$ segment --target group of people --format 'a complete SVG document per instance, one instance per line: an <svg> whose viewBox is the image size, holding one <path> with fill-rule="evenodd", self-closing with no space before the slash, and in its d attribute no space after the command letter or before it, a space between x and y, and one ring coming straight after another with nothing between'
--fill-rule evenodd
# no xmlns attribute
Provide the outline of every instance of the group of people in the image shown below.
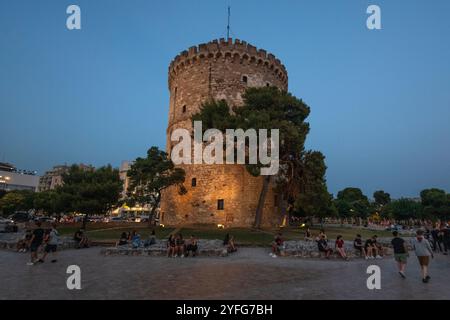
<svg viewBox="0 0 450 320"><path fill-rule="evenodd" d="M332 254L335 251L341 258L345 260L349 260L346 251L345 246L345 242L342 235L337 235L335 242L334 250L329 244L327 235L323 229L321 229L318 235L315 239L320 253L324 254L325 258L329 259ZM375 235L363 242L361 235L357 234L353 242L354 248L360 252L362 257L363 255L367 259L381 259L383 255L383 248L381 244L377 242L377 236ZM312 237L311 233L308 228L305 234L305 240L312 241Z"/></svg>
<svg viewBox="0 0 450 320"><path fill-rule="evenodd" d="M362 257L364 256L366 260L371 259L381 259L384 255L384 250L382 244L377 241L378 238L377 235L374 235L370 238L363 242L362 238L360 234L357 234L355 239L354 240L353 245L356 250L360 252L360 256Z"/></svg>
<svg viewBox="0 0 450 320"><path fill-rule="evenodd" d="M421 229L417 230L415 237L411 241L412 249L417 257L421 269L422 281L427 284L431 278L428 273L429 260L434 258L434 253L440 251L445 255L450 247L449 239L450 235L450 227L447 225L444 229L437 227L430 232ZM364 242L360 234L357 234L353 242L354 248L360 252L362 257L366 259L381 259L384 255L384 248L377 240L376 234ZM407 261L409 254L407 243L404 239L400 237L398 231L394 231L391 243L394 254L394 258L397 263L399 273L402 278L406 278L405 272ZM320 230L320 232L316 239L319 251L324 253L326 258L329 258L333 251L328 244L327 237L324 230ZM344 241L341 235L338 235L335 244L335 250L343 259L348 260L344 247ZM275 238L272 248L271 256L276 256L276 252L279 251L283 241L281 237L281 232ZM312 234L308 228L305 233L305 241L312 241ZM442 242L444 250L442 250L438 244ZM442 239L437 241L436 235ZM432 235L429 241L428 234ZM433 237L433 230L435 235Z"/></svg>
<svg viewBox="0 0 450 320"><path fill-rule="evenodd" d="M120 246L131 245L131 247L136 249L137 248L142 247L140 246L148 247L155 244L156 242L156 234L154 229L153 229L148 239L142 241L141 236L135 229L131 232L122 232L120 239L116 242L116 246Z"/></svg>
<svg viewBox="0 0 450 320"><path fill-rule="evenodd" d="M434 252L440 252L447 255L450 250L450 227L447 223L446 227L444 224L436 224L431 230L427 228L425 229L424 236L430 243Z"/></svg>
<svg viewBox="0 0 450 320"><path fill-rule="evenodd" d="M424 283L428 283L431 278L428 274L428 268L430 261L430 257L434 259L434 255L432 247L429 241L425 238L423 230L419 229L416 233L416 236L411 240L412 247L418 259L421 270L422 280ZM406 277L405 272L407 261L409 254L406 242L403 238L399 237L398 231L394 231L393 234L394 237L391 242L394 252L394 258L397 263L400 276L405 279Z"/></svg>
<svg viewBox="0 0 450 320"><path fill-rule="evenodd" d="M35 265L39 263L44 263L49 253L53 254L51 262L53 263L57 262L56 256L57 248L59 240L59 234L56 227L56 223L52 224L50 229L43 229L41 222L37 221L33 230L27 230L23 239L19 240L17 244L17 251L25 253L29 251L31 253L30 260L27 264L30 265Z"/></svg>
<svg viewBox="0 0 450 320"><path fill-rule="evenodd" d="M188 257L191 253L193 258L197 255L198 247L198 241L196 237L192 234L189 240L185 241L181 233L171 234L168 239L167 244L167 257L182 257L180 258Z"/></svg>
<svg viewBox="0 0 450 320"><path fill-rule="evenodd" d="M191 253L194 258L198 253L199 246L198 245L198 239L193 234L189 239L185 241L181 233L171 234L168 239L167 244L167 257L182 257L180 258L188 257ZM224 239L223 243L224 249L229 253L236 252L237 250L234 240L233 236L227 233Z"/></svg>
<svg viewBox="0 0 450 320"><path fill-rule="evenodd" d="M73 239L75 242L75 248L79 249L84 248L88 248L89 246L89 240L84 230L85 229L79 228L75 233Z"/></svg>

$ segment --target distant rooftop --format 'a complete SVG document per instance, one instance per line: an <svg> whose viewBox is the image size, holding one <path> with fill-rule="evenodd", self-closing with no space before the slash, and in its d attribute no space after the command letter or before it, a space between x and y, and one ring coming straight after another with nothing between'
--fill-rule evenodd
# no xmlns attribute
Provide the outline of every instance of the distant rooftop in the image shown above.
<svg viewBox="0 0 450 320"><path fill-rule="evenodd" d="M0 171L12 172L20 174L31 175L36 175L37 173L37 171L29 170L18 169L13 165L9 163L1 162L0 163Z"/></svg>

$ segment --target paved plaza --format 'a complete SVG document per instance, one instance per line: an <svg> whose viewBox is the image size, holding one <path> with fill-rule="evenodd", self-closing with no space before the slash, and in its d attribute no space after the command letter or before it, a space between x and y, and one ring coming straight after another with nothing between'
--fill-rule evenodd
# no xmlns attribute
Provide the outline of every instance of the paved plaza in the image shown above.
<svg viewBox="0 0 450 320"><path fill-rule="evenodd" d="M421 282L418 265L415 255L410 258L405 281L397 274L394 261L390 258L368 261L357 259L350 261L289 258L270 258L267 250L260 248L242 248L237 254L224 258L219 257L173 258L137 256L100 256L100 248L69 250L60 252L58 262L54 264L48 262L34 266L26 266L30 255L0 250L0 299L363 299L450 299L450 256L439 255L432 261L430 269L431 281L427 285ZM81 268L82 290L68 290L66 286L66 267L75 264ZM371 263L381 266L381 290L368 290L366 284L367 276L366 269Z"/></svg>

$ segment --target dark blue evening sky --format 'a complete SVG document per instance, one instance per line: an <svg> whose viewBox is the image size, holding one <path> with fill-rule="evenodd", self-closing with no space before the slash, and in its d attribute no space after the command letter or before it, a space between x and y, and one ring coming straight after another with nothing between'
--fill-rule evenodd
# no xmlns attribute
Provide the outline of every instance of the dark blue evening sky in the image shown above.
<svg viewBox="0 0 450 320"><path fill-rule="evenodd" d="M89 163L97 166L109 163L117 167L122 160L143 156L151 144L164 148L168 108L167 69L172 58L181 51L193 45L226 36L226 5L232 5L232 36L274 53L285 65L289 73L289 90L311 106L311 130L306 147L322 151L327 156L329 190L334 193L347 186L361 187L370 197L376 189L383 189L395 196L417 196L420 189L437 186L450 192L450 0L404 0L254 1L226 1L70 0L0 0L0 159L13 163L20 168L38 170L40 174L54 165L64 163ZM80 5L82 12L82 31L66 30L66 7L71 4ZM366 28L366 10L369 4L378 4L382 11L382 30L370 31Z"/></svg>

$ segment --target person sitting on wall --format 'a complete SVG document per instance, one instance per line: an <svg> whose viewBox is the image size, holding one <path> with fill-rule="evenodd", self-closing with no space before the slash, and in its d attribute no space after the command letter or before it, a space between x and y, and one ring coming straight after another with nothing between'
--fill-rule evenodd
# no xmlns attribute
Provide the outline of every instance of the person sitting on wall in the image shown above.
<svg viewBox="0 0 450 320"><path fill-rule="evenodd" d="M342 258L345 260L349 260L346 253L344 244L345 244L342 236L340 235L338 235L336 240L335 243L335 250L337 251L341 258Z"/></svg>
<svg viewBox="0 0 450 320"><path fill-rule="evenodd" d="M192 252L192 255L194 258L197 254L198 246L198 242L195 236L193 235L191 235L190 239L186 248L186 257L188 257L190 252Z"/></svg>
<svg viewBox="0 0 450 320"><path fill-rule="evenodd" d="M378 253L378 248L374 242L374 237L367 239L365 243L365 249L368 259L381 258Z"/></svg>
<svg viewBox="0 0 450 320"><path fill-rule="evenodd" d="M305 232L304 240L308 242L311 241L313 241L313 236L311 232L309 227L308 226Z"/></svg>
<svg viewBox="0 0 450 320"><path fill-rule="evenodd" d="M278 253L279 255L284 248L284 241L282 237L282 233L280 231L275 237L273 242L272 243L272 252L269 254L274 258L278 257L277 256Z"/></svg>
<svg viewBox="0 0 450 320"><path fill-rule="evenodd" d="M155 244L156 242L156 237L155 230L153 229L149 237L149 239L147 239L144 243L144 247L148 247Z"/></svg>
<svg viewBox="0 0 450 320"><path fill-rule="evenodd" d="M229 235L229 233L227 233L223 242L223 245L227 247L227 251L230 253L237 251L237 249L234 243L234 237Z"/></svg>
<svg viewBox="0 0 450 320"><path fill-rule="evenodd" d="M185 242L181 233L178 233L175 239L176 249L176 257L177 255L180 256L182 258L184 258L185 246Z"/></svg>
<svg viewBox="0 0 450 320"><path fill-rule="evenodd" d="M324 253L326 258L329 259L331 254L333 253L333 251L328 245L325 234L322 234L320 238L317 242L318 244L318 248L319 252Z"/></svg>
<svg viewBox="0 0 450 320"><path fill-rule="evenodd" d="M118 242L116 242L116 246L123 246L128 244L127 234L126 232L122 232L121 236Z"/></svg>
<svg viewBox="0 0 450 320"><path fill-rule="evenodd" d="M131 241L132 247L134 249L139 248L141 245L141 238L140 233L139 235L135 229L133 232L133 233Z"/></svg>
<svg viewBox="0 0 450 320"><path fill-rule="evenodd" d="M76 247L77 249L84 248L88 248L89 246L89 241L86 235L85 234L83 229L79 229L75 234L74 237L75 242L76 240Z"/></svg>
<svg viewBox="0 0 450 320"><path fill-rule="evenodd" d="M329 240L327 238L327 236L324 229L320 229L320 231L317 237L316 236L316 241L319 242L322 238L326 240L325 241Z"/></svg>
<svg viewBox="0 0 450 320"><path fill-rule="evenodd" d="M175 257L176 248L175 237L175 236L171 234L168 239L167 244L167 256L170 257Z"/></svg>
<svg viewBox="0 0 450 320"><path fill-rule="evenodd" d="M32 234L31 230L27 229L24 237L18 241L17 246L17 251L25 253L26 252L29 250L29 245L32 235Z"/></svg>
<svg viewBox="0 0 450 320"><path fill-rule="evenodd" d="M377 248L378 254L377 258L382 258L384 255L384 249L381 243L378 242L377 239L378 238L377 235L375 235L372 237L372 241L376 248Z"/></svg>
<svg viewBox="0 0 450 320"><path fill-rule="evenodd" d="M355 239L354 240L353 244L355 249L359 251L360 252L360 256L362 257L364 256L367 261L368 258L365 248L364 249L362 238L360 234L357 234Z"/></svg>

